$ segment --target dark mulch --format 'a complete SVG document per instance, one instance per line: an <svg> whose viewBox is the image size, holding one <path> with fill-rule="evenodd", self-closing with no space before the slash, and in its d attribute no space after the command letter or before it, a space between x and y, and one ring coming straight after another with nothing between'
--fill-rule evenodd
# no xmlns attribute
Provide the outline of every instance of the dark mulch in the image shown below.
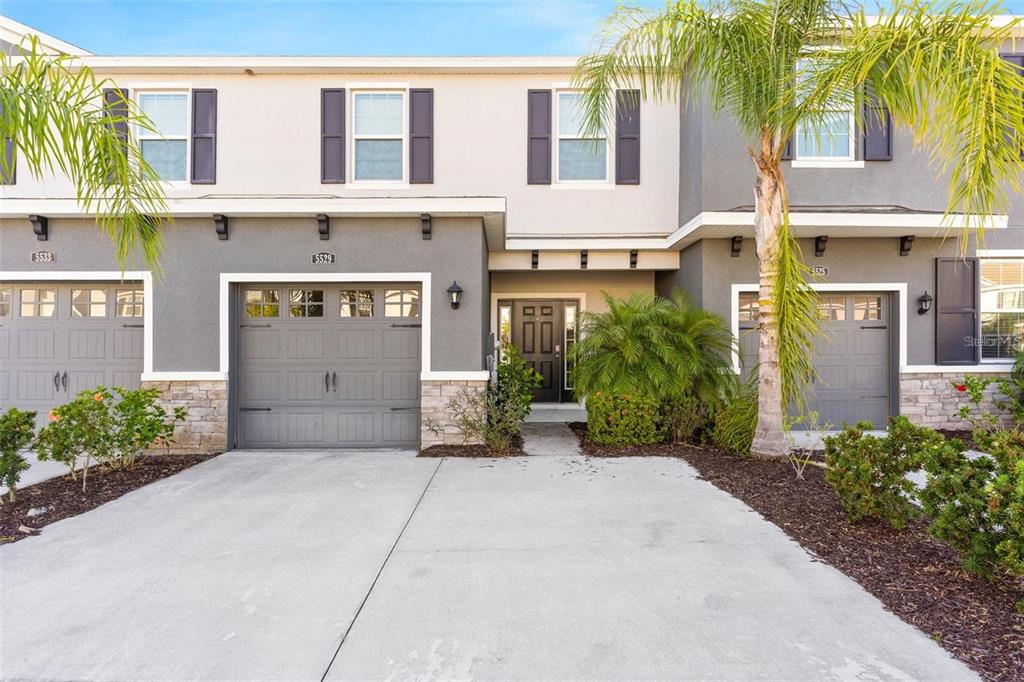
<svg viewBox="0 0 1024 682"><path fill-rule="evenodd" d="M86 491L82 491L81 471L77 481L61 476L16 490L16 501L12 504L5 493L0 511L0 544L12 543L30 536L19 527L40 529L59 520L83 513L157 480L167 477L209 459L215 455L158 455L142 457L134 468L122 471L107 470L99 466L90 466ZM34 515L29 515L30 510L35 510Z"/></svg>
<svg viewBox="0 0 1024 682"><path fill-rule="evenodd" d="M738 457L714 449L685 446L648 446L635 453L679 457L691 464L704 479L748 505L778 526L810 552L855 580L899 617L923 631L988 681L1024 680L1024 617L1015 607L1024 586L1009 579L991 584L964 571L954 551L927 535L927 522L918 520L898 532L882 522L865 521L850 525L820 468L808 467L799 481L788 463L766 462ZM586 441L584 428L574 427L585 453L592 456L604 456L603 449Z"/></svg>
<svg viewBox="0 0 1024 682"><path fill-rule="evenodd" d="M937 432L947 439L951 439L956 438L961 440L970 448L976 449L977 447L974 441L972 429L959 429L955 430L951 429L937 429Z"/></svg>
<svg viewBox="0 0 1024 682"><path fill-rule="evenodd" d="M448 457L471 458L490 458L515 457L525 455L520 446L516 446L506 453L502 453L491 450L487 445L434 445L420 451L418 457L437 458Z"/></svg>

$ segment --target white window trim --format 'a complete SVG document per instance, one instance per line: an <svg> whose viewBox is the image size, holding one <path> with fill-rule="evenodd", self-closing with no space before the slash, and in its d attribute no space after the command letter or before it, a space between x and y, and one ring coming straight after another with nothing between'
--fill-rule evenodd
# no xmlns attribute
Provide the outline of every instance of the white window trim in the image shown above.
<svg viewBox="0 0 1024 682"><path fill-rule="evenodd" d="M183 140L186 144L185 167L184 171L185 179L180 181L161 181L165 187L173 189L185 189L191 187L191 143L192 109L192 93L191 88L181 87L141 87L130 90L132 98L141 111L140 94L184 94L186 98L185 114L186 118L186 126L184 135L174 135L170 136L158 135L142 130L139 126L135 126L133 132L141 153L141 141L146 140Z"/></svg>
<svg viewBox="0 0 1024 682"><path fill-rule="evenodd" d="M388 87L384 84L380 84L376 87L350 88L348 108L351 112L349 130L349 146L351 151L348 155L349 175L352 185L364 189L409 189L409 136L408 87L403 85L399 87L394 86ZM399 139L399 135L357 135L355 131L355 103L357 95L374 94L397 94L402 95L402 131L400 137L402 144L402 157L401 164L402 176L400 180L359 180L356 174L356 140L390 140Z"/></svg>
<svg viewBox="0 0 1024 682"><path fill-rule="evenodd" d="M831 161L819 160L794 159L791 163L792 168L819 168L842 169L863 169L866 163L862 160L845 160L839 159Z"/></svg>
<svg viewBox="0 0 1024 682"><path fill-rule="evenodd" d="M847 112L849 122L848 151L847 156L802 156L800 149L801 130L806 123L801 122L798 126L794 136L793 167L818 168L864 168L864 161L856 159L856 122L852 106ZM835 113L841 113L845 110L838 109L829 111Z"/></svg>
<svg viewBox="0 0 1024 682"><path fill-rule="evenodd" d="M980 261L1024 261L1024 250L1017 251L1017 255L1006 255L1009 253L1014 253L1014 250L1007 250L1006 252L992 251L979 251L978 256ZM987 313L1006 313L1017 314L1024 313L1024 307L1008 308L1001 308L997 310L986 310L980 302L978 312L979 317ZM1015 360L1004 358L989 358L981 357L980 363L987 365L1000 365L1013 364ZM980 266L979 269L979 299L981 299L980 292ZM996 253L1001 255L984 255L982 254ZM981 335L979 330L979 341ZM979 266L984 264L979 262Z"/></svg>
<svg viewBox="0 0 1024 682"><path fill-rule="evenodd" d="M611 142L614 136L614 130L612 125L605 126L604 135L606 151L605 178L598 180L564 180L560 179L559 148L559 141L563 139L569 140L588 139L577 135L562 135L559 129L559 120L560 94L576 93L580 90L567 87L562 87L554 89L553 134L553 142L552 157L554 180L551 186L554 189L585 189L602 190L613 189L615 186L612 180L612 172L614 168L613 149Z"/></svg>

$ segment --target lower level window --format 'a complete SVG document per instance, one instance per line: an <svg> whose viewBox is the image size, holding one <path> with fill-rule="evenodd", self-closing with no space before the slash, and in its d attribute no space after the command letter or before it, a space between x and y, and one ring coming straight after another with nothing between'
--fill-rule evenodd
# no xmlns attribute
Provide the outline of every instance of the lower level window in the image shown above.
<svg viewBox="0 0 1024 682"><path fill-rule="evenodd" d="M318 290L306 289L294 290L289 291L289 316L295 318L299 318L324 317L324 290Z"/></svg>
<svg viewBox="0 0 1024 682"><path fill-rule="evenodd" d="M340 293L340 317L345 318L369 318L374 316L374 294L373 290L342 290Z"/></svg>
<svg viewBox="0 0 1024 682"><path fill-rule="evenodd" d="M144 298L142 289L117 289L115 296L115 315L118 317L126 317L139 318L143 317L144 311Z"/></svg>
<svg viewBox="0 0 1024 682"><path fill-rule="evenodd" d="M419 292L414 289L389 289L385 291L385 317L419 317Z"/></svg>
<svg viewBox="0 0 1024 682"><path fill-rule="evenodd" d="M981 330L982 358L992 360L1011 360L1024 350L1024 258L982 259L980 271L981 289Z"/></svg>
<svg viewBox="0 0 1024 682"><path fill-rule="evenodd" d="M72 305L71 312L73 317L79 318L86 317L99 318L106 317L107 292L103 289L72 289Z"/></svg>
<svg viewBox="0 0 1024 682"><path fill-rule="evenodd" d="M280 308L280 304L279 295L277 290L264 290L249 290L245 292L245 311L246 317L253 318L263 318L270 317L275 318L279 316Z"/></svg>
<svg viewBox="0 0 1024 682"><path fill-rule="evenodd" d="M47 318L54 317L56 310L56 289L21 289L20 316L26 318Z"/></svg>

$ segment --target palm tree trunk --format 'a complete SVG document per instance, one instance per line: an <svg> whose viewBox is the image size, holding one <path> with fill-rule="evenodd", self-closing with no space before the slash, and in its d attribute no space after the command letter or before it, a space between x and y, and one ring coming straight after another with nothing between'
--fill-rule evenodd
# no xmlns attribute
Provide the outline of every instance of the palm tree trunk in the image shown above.
<svg viewBox="0 0 1024 682"><path fill-rule="evenodd" d="M761 136L760 147L752 154L756 167L755 204L755 221L754 225L759 276L758 416L750 454L757 458L774 459L786 457L789 449L783 426L784 412L781 375L779 359L779 334L773 308L774 288L779 261L785 206L785 187L777 154L774 133L766 132Z"/></svg>

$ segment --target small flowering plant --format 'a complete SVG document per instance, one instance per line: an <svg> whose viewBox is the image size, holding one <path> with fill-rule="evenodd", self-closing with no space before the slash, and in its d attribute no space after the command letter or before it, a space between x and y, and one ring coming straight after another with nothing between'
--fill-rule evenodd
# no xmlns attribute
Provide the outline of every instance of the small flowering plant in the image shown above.
<svg viewBox="0 0 1024 682"><path fill-rule="evenodd" d="M952 388L959 394L966 397L968 403L959 406L958 415L961 420L971 423L973 429L982 429L988 431L999 427L999 417L992 410L982 406L989 386L993 383L991 379L968 375L961 381L952 381Z"/></svg>

